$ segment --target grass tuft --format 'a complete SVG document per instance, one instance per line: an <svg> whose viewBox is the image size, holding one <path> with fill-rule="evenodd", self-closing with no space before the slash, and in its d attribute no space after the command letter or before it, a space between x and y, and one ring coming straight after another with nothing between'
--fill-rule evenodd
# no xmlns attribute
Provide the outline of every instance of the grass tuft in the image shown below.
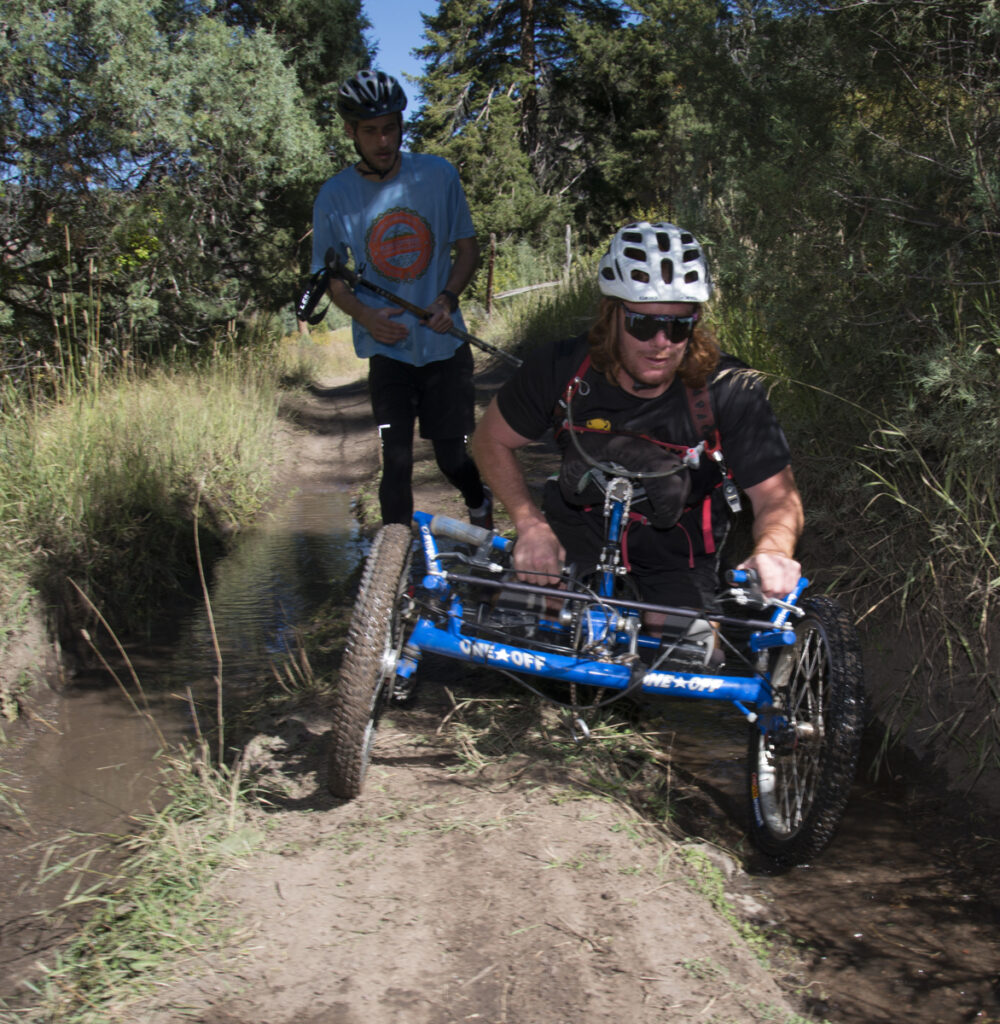
<svg viewBox="0 0 1000 1024"><path fill-rule="evenodd" d="M190 527L195 504L201 500L203 527L220 542L256 516L268 496L277 394L275 365L267 350L241 349L223 343L197 364L178 359L169 365L140 369L123 360L113 369L95 354L82 367L65 372L50 367L43 387L36 377L6 388L0 414L0 448L9 456L0 461L0 510L6 529L0 549L0 620L16 623L31 589L42 591L54 603L68 599L62 581L73 576L101 607L141 607L193 574Z"/></svg>

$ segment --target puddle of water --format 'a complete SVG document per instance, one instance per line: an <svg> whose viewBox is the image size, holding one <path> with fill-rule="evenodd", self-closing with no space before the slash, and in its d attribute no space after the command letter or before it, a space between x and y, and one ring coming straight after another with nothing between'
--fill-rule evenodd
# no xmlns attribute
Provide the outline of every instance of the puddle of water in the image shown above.
<svg viewBox="0 0 1000 1024"><path fill-rule="evenodd" d="M11 998L16 984L40 957L72 932L71 917L41 919L35 911L57 907L72 885L88 887L112 858L110 837L129 834L136 816L148 813L156 801L157 779L156 755L163 743L145 719L137 714L105 671L79 675L62 693L51 695L44 713L53 728L39 732L5 756L2 780L23 812L22 818L0 804L0 877L4 878L0 928L0 1000ZM361 541L350 510L348 493L320 486L297 492L243 538L233 552L215 565L210 588L214 635L221 651L224 694L250 692L273 683L273 664L283 662L295 649L294 631L330 594L331 584L349 577L361 558ZM218 662L207 612L201 604L188 617L168 650L153 645L129 650L143 690L132 696L140 705L148 701L161 734L171 744L192 734L192 719L184 696L189 686L199 703L213 705ZM43 866L62 863L80 857L80 868L40 884ZM102 851L94 860L87 859L92 850ZM127 673L122 680L133 689Z"/></svg>
<svg viewBox="0 0 1000 1024"><path fill-rule="evenodd" d="M992 1024L1000 1020L1000 904L996 893L1000 875L995 864L974 864L965 854L972 853L968 819L960 820L929 804L893 799L883 787L859 783L834 842L814 864L759 882L759 890L776 910L780 926L802 943L808 967L803 976L817 1013L842 1024L893 1024L902 1020L932 1024L968 1021Z"/></svg>

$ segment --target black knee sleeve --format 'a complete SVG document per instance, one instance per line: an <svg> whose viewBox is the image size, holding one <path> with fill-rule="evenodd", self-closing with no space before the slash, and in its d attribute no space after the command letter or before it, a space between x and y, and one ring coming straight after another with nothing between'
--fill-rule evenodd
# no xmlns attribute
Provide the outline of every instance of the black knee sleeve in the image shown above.
<svg viewBox="0 0 1000 1024"><path fill-rule="evenodd" d="M432 441L436 460L439 468L447 480L461 492L467 506L471 508L478 508L484 500L483 486L475 464L467 452L464 437Z"/></svg>
<svg viewBox="0 0 1000 1024"><path fill-rule="evenodd" d="M383 523L410 523L413 511L412 480L413 459L412 444L408 441L393 443L392 439L384 434L382 441L382 474L379 487L379 499Z"/></svg>

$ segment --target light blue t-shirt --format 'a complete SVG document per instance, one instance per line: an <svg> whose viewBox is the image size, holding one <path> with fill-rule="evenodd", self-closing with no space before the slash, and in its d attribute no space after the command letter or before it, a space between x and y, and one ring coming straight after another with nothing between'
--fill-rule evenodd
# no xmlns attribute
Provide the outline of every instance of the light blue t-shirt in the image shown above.
<svg viewBox="0 0 1000 1024"><path fill-rule="evenodd" d="M383 182L360 175L353 166L328 179L321 188L314 203L312 272L324 267L326 251L331 247L363 278L426 310L446 286L452 265L451 248L456 240L474 237L475 230L457 171L446 159L430 155L402 152L399 171L392 179ZM462 342L450 334L440 334L425 326L415 315L405 311L397 318L411 330L407 338L395 345L381 345L355 320L352 325L355 351L360 358L383 355L418 366L449 357ZM369 306L390 306L394 303L359 285L358 297ZM460 313L451 315L456 328L466 329Z"/></svg>

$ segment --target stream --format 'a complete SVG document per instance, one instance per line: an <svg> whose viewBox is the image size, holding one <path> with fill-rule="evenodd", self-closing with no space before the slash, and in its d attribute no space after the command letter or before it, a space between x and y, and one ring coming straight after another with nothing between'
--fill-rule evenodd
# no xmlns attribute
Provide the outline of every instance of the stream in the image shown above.
<svg viewBox="0 0 1000 1024"><path fill-rule="evenodd" d="M280 666L296 654L296 630L330 594L330 582L347 578L364 555L347 491L315 481L300 489L243 537L234 550L215 565L210 588L211 619L203 602L188 611L169 642L130 644L128 653L139 687L125 669L120 672L122 688L100 667L76 674L69 685L43 696L40 728L4 756L2 780L10 802L0 803L0 872L3 878L0 918L0 1002L9 997L19 977L71 935L82 911L60 907L68 895L78 896L102 881L114 860L107 837L128 835L136 826L136 818L158 806L157 751L197 736L196 708L207 709L213 721L221 656L223 692L231 699L241 700L273 684L273 666ZM136 709L149 707L156 729Z"/></svg>

